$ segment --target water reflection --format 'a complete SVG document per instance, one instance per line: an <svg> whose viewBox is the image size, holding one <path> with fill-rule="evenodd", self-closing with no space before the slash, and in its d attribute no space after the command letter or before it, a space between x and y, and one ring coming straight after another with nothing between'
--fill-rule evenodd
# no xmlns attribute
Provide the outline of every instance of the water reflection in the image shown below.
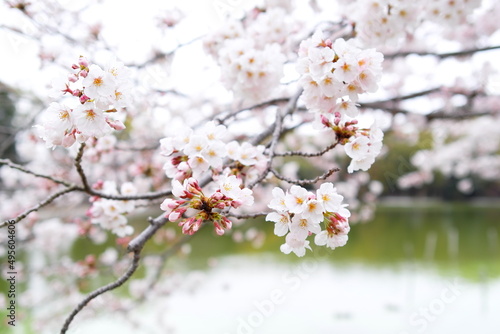
<svg viewBox="0 0 500 334"><path fill-rule="evenodd" d="M157 295L127 318L138 324L139 331L109 313L89 321L79 323L79 333L145 333L150 334L163 333L189 334L194 333L247 334L306 333L378 334L451 333L460 334L475 331L482 334L497 334L500 328L500 261L498 207L478 207L448 204L429 207L380 207L373 222L353 226L346 246L330 252L318 247L304 258L281 254L278 249L284 238L272 236L272 224L253 221L247 225L261 224L267 228L268 235L261 250L253 248L250 242L236 243L229 237L215 237L210 229L201 230L192 243L192 251L189 258L174 257L168 264L169 274L162 284L171 286L168 295Z"/></svg>
<svg viewBox="0 0 500 334"><path fill-rule="evenodd" d="M308 252L306 258L323 257L335 265L358 263L368 267L394 268L410 264L438 272L444 275L458 275L468 280L479 281L486 275L490 278L500 278L499 214L500 216L500 207L492 206L481 207L458 204L442 204L433 206L393 207L385 206L377 210L376 218L372 222L352 226L347 245L328 254L316 246L314 252ZM217 258L230 254L241 254L270 253L276 255L276 261L302 261L293 256L287 256L279 253L279 246L284 239L272 235L272 224L261 222L250 224L264 224L267 228L268 236L262 249L254 250L249 243L236 244L227 238L220 238L212 236L210 231L203 231L205 235L197 238L193 243L193 249L191 266L202 266L211 257Z"/></svg>
<svg viewBox="0 0 500 334"><path fill-rule="evenodd" d="M381 333L466 333L472 331L496 334L500 328L500 263L498 214L500 209L496 207L475 207L449 204L431 207L387 207L379 209L375 220L368 224L353 226L347 246L328 253L317 248L305 258L299 259L269 251L278 249L281 239L270 237L266 240L266 254L251 250L248 245L224 245L222 240L207 236L202 240L196 240L191 267L203 269L199 288L189 296L182 293L171 298L170 324L180 333L212 332L217 333ZM217 265L209 269L199 265L208 262L211 257L219 259ZM198 321L188 321L194 313ZM190 310L187 315L183 310Z"/></svg>

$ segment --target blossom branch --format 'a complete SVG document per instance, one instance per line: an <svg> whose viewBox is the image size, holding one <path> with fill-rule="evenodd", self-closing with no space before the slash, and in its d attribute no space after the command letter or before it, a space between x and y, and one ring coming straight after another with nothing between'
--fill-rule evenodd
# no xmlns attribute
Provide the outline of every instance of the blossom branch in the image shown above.
<svg viewBox="0 0 500 334"><path fill-rule="evenodd" d="M409 55L428 56L434 56L440 59L443 59L451 57L455 57L468 56L476 53L481 52L500 49L499 45L495 46L491 46L487 47L464 50L455 52L443 53L424 52L416 51L400 52L392 54L387 54L383 56L387 59L392 59L400 57L405 57Z"/></svg>
<svg viewBox="0 0 500 334"><path fill-rule="evenodd" d="M294 113L297 108L297 102L303 91L303 89L299 89L296 94L292 97L291 97L288 105L287 106L285 114L281 116L282 118L280 119L284 119L287 116ZM276 123L274 123L261 133L253 138L250 142L252 145L256 145L260 143L265 139L271 135L272 135L275 130L276 126ZM282 128L280 134L280 136L282 132Z"/></svg>
<svg viewBox="0 0 500 334"><path fill-rule="evenodd" d="M5 165L9 167L34 176L42 178L47 179L55 183L63 185L67 187L75 187L75 185L70 183L63 180L58 179L51 176L41 174L37 173L25 168L22 166L18 164L13 163L11 160L7 159L0 159L0 165Z"/></svg>
<svg viewBox="0 0 500 334"><path fill-rule="evenodd" d="M263 217L267 215L269 213L263 212L259 212L261 213L249 214L238 214L228 213L227 215L228 217L232 217L238 219L253 219Z"/></svg>
<svg viewBox="0 0 500 334"><path fill-rule="evenodd" d="M275 153L274 156L281 156L283 157L288 156L292 156L313 157L318 157L323 155L334 148L338 145L338 141L318 152L314 153L310 153L299 151L289 151L282 153Z"/></svg>
<svg viewBox="0 0 500 334"><path fill-rule="evenodd" d="M249 107L242 108L233 112L232 112L221 118L217 118L214 120L220 123L220 124L224 124L227 120L245 111L250 110L256 109L264 107L273 105L284 102L289 101L289 97L285 98L278 98L263 102L254 105Z"/></svg>
<svg viewBox="0 0 500 334"><path fill-rule="evenodd" d="M78 173L80 177L85 191L90 193L92 190L89 184L86 176L81 165L81 161L83 156L84 149L86 145L85 143L81 143L77 155L75 159L75 166Z"/></svg>
<svg viewBox="0 0 500 334"><path fill-rule="evenodd" d="M309 179L300 180L288 178L282 175L278 172L276 170L272 169L270 171L275 177L283 181L287 182L291 184L294 184L302 186L307 185L314 184L322 180L326 179L334 173L340 171L340 169L338 168L332 168L321 175L313 179Z"/></svg>
<svg viewBox="0 0 500 334"><path fill-rule="evenodd" d="M142 248L147 241L164 225L169 221L162 215L154 219L150 219L150 225L145 229L136 237L130 242L127 248L129 252L135 251Z"/></svg>
<svg viewBox="0 0 500 334"><path fill-rule="evenodd" d="M124 284L133 274L139 266L140 256L142 249L142 247L133 251L134 254L132 262L127 271L120 277L115 281L96 290L91 293L77 305L77 307L73 310L65 321L63 326L59 334L65 334L74 318L90 301L102 294L106 292L117 288Z"/></svg>
<svg viewBox="0 0 500 334"><path fill-rule="evenodd" d="M130 67L143 68L150 64L152 64L158 61L163 60L174 54L177 50L185 46L187 46L197 41L202 39L204 37L203 35L192 39L193 40L187 41L188 42L178 44L174 49L168 52L156 52L154 56L151 58L139 64L127 64L126 66Z"/></svg>
<svg viewBox="0 0 500 334"><path fill-rule="evenodd" d="M275 154L275 148L281 136L283 129L282 123L285 117L293 113L297 106L297 102L303 90L299 89L294 96L290 98L284 113L283 116L278 108L276 112L276 119L273 125L272 137L271 142L269 146L269 154L267 166L264 172L254 181L247 187L251 189L256 185L262 181L268 174L272 168L272 164Z"/></svg>
<svg viewBox="0 0 500 334"><path fill-rule="evenodd" d="M154 145L142 147L123 147L119 146L115 147L116 150L125 151L150 151L158 149L159 145L160 144L156 144Z"/></svg>
<svg viewBox="0 0 500 334"><path fill-rule="evenodd" d="M434 88L433 88L405 95L397 96L383 100L377 101L376 102L358 103L361 108L383 108L385 104L398 102L423 96L438 92L441 90L441 87L436 87Z"/></svg>
<svg viewBox="0 0 500 334"><path fill-rule="evenodd" d="M13 219L15 223L17 223L28 216L29 214L38 210L54 201L57 198L67 193L77 190L77 186L71 186L53 194L35 206L30 209L27 210ZM1 228L7 225L7 222L4 222L0 223L0 228Z"/></svg>
<svg viewBox="0 0 500 334"><path fill-rule="evenodd" d="M168 249L159 256L160 260L160 266L158 267L149 283L148 287L145 291L143 295L137 300L138 303L146 298L146 292L152 291L158 282L161 277L161 274L166 265L168 259L178 251L179 251L182 246L192 239L193 235L185 235L175 243Z"/></svg>
<svg viewBox="0 0 500 334"><path fill-rule="evenodd" d="M77 155L75 159L75 166L80 177L82 181L83 187L77 187L76 189L87 193L92 196L96 196L107 199L120 200L148 200L161 198L170 195L171 191L169 190L137 195L111 195L99 192L92 189L88 182L88 180L82 167L81 162L85 146L85 143L82 143L78 151Z"/></svg>

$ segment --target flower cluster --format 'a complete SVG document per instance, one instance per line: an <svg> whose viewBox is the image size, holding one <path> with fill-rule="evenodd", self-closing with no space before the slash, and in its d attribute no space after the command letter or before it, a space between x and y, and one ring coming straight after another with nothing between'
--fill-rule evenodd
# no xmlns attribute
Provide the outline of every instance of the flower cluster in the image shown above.
<svg viewBox="0 0 500 334"><path fill-rule="evenodd" d="M422 21L429 21L444 25L451 27L456 27L467 22L467 16L482 4L480 0L444 0L422 1L401 0L397 1L383 0L359 0L345 2L352 8L351 12L353 13L351 18L356 24L356 34L358 39L365 45L388 45L403 41L407 34L413 34Z"/></svg>
<svg viewBox="0 0 500 334"><path fill-rule="evenodd" d="M222 80L226 88L233 90L237 96L254 101L259 101L269 96L278 85L282 76L285 59L278 44L268 44L262 49L257 49L252 39L233 39L225 42L223 47L219 53L219 62L222 72Z"/></svg>
<svg viewBox="0 0 500 334"><path fill-rule="evenodd" d="M334 132L339 143L344 146L345 152L352 160L348 168L349 173L359 170L367 171L375 161L375 159L380 153L383 145L382 142L384 135L381 129L373 125L370 129L364 128L360 129L357 125L359 121L355 120L347 121L342 121L341 114L337 111L332 122L325 115L321 115L321 123L326 127L331 128Z"/></svg>
<svg viewBox="0 0 500 334"><path fill-rule="evenodd" d="M295 24L286 13L286 8L279 8L278 3L272 4L268 3L269 8L263 9L256 8L243 20L231 20L225 23L221 28L207 36L204 41L204 48L220 64L222 84L234 93L236 97L254 102L260 101L271 96L278 87L283 73L283 66L286 60L285 54L291 42L290 37L294 29Z"/></svg>
<svg viewBox="0 0 500 334"><path fill-rule="evenodd" d="M241 187L241 180L232 174L231 176L221 176L218 181L218 189L209 196L206 196L203 192L196 179L193 178L185 179L182 185L178 180L172 180L172 194L180 199L177 200L168 198L163 201L160 208L165 211L165 215L172 223L180 220L179 224L182 228L182 233L191 235L198 231L204 221L210 221L214 226L215 230L218 235L223 235L225 231L232 227L232 222L223 213L232 208L237 208L245 205L249 206L253 204L254 200L251 189ZM182 218L185 214L189 218Z"/></svg>
<svg viewBox="0 0 500 334"><path fill-rule="evenodd" d="M349 141L344 146L346 153L352 160L348 168L348 172L351 173L354 171L359 170L367 171L375 161L375 159L379 154L382 148L383 133L381 129L373 127L371 129L367 129L357 132L355 136L350 137Z"/></svg>
<svg viewBox="0 0 500 334"><path fill-rule="evenodd" d="M358 99L358 95L365 92L375 92L378 87L377 82L381 74L383 55L373 49L362 50L354 46L351 41L346 41L342 39L338 39L333 42L329 39L323 40L321 31L318 31L310 38L302 42L300 46L297 69L301 76L300 81L304 91L302 97L307 108L312 111L322 113L333 113L337 111L350 117L356 117L358 113L355 103Z"/></svg>
<svg viewBox="0 0 500 334"><path fill-rule="evenodd" d="M60 97L67 94L77 99L77 102L70 106L55 102L51 103L42 116L41 124L36 126L39 131L39 136L51 147L60 145L66 147L73 145L75 141L84 142L90 137L100 138L110 133L114 130L121 130L125 128L124 124L118 119L114 119L109 116L128 104L126 91L128 87L128 72L122 63L112 63L106 71L94 64L90 64L84 57L80 57L78 63L72 66L74 71L67 80L58 80L53 83L53 97Z"/></svg>
<svg viewBox="0 0 500 334"><path fill-rule="evenodd" d="M305 255L306 249L311 249L307 239L309 235L316 234L314 241L316 245L325 245L332 249L346 245L350 228L348 222L350 213L345 204L342 204L343 196L339 195L336 189L332 183L323 183L315 194L300 186L294 185L286 193L281 189L277 187L273 189L273 199L268 207L276 211L268 214L265 220L275 222L274 233L279 236L285 236L285 243L280 248L283 253L288 254L293 251L299 257ZM325 230L320 229L322 221L325 225Z"/></svg>
<svg viewBox="0 0 500 334"><path fill-rule="evenodd" d="M226 144L227 131L226 127L222 125L217 125L213 122L207 122L200 128L195 131L188 127L181 128L176 135L164 138L160 140L160 154L171 158L164 164L164 169L168 177L181 181L191 177L198 179L205 173L211 170L221 174L224 160L222 159L229 158L234 161L233 170L226 172L240 175L245 167L265 165L264 146L254 146L248 143L240 144L234 140Z"/></svg>
<svg viewBox="0 0 500 334"><path fill-rule="evenodd" d="M125 215L135 209L135 201L115 200L96 197L91 199L93 202L91 207L86 214L91 218L91 223L100 225L104 229L108 230L120 237L124 237L133 233L133 227L127 224L128 222ZM123 183L120 189L120 193L118 193L116 183L112 181L107 181L103 182L98 182L93 188L109 195L134 195L138 192L136 188L131 182Z"/></svg>

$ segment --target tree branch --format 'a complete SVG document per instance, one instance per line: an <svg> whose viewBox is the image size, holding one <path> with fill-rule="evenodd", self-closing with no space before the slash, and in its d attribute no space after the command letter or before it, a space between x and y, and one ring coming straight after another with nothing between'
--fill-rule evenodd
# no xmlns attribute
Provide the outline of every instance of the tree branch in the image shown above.
<svg viewBox="0 0 500 334"><path fill-rule="evenodd" d="M221 124L224 124L224 122L242 112L268 106L288 101L291 98L287 97L285 98L278 98L256 104L255 105L243 108L240 109L230 113L225 116L220 118L216 118L215 121L217 121Z"/></svg>
<svg viewBox="0 0 500 334"><path fill-rule="evenodd" d="M318 152L314 153L310 153L299 151L289 151L282 153L275 153L274 157L275 156L279 156L283 157L288 156L292 156L313 157L318 157L323 155L334 148L338 145L338 141Z"/></svg>
<svg viewBox="0 0 500 334"><path fill-rule="evenodd" d="M276 119L272 127L272 137L269 149L269 154L267 166L265 170L258 178L248 185L248 188L251 189L256 185L262 181L268 174L272 168L272 164L275 154L275 148L280 138L283 128L283 121L285 117L293 113L297 106L297 102L303 91L302 89L299 89L292 98L291 97L286 107L285 111L282 115L279 108L276 112Z"/></svg>
<svg viewBox="0 0 500 334"><path fill-rule="evenodd" d="M455 52L443 53L424 52L420 51L416 51L400 52L392 54L388 54L384 55L384 59L392 59L400 57L405 57L409 55L428 56L434 56L440 59L443 59L451 57L469 56L475 53L493 50L500 49L500 46L488 46L490 47L477 48L460 51Z"/></svg>
<svg viewBox="0 0 500 334"><path fill-rule="evenodd" d="M37 211L41 208L49 204L57 198L67 193L72 192L77 190L79 189L75 186L71 186L53 194L32 208L27 210L13 219L16 223L25 218L31 213L35 211ZM4 222L0 223L0 228L1 228L7 225L7 222Z"/></svg>
<svg viewBox="0 0 500 334"><path fill-rule="evenodd" d="M340 169L338 168L332 168L323 174L319 176L314 179L304 180L299 180L288 178L280 174L280 173L273 169L270 170L271 173L275 175L275 177L283 181L285 181L289 183L298 185L302 186L307 185L314 184L321 180L325 180L326 179L334 173L340 171Z"/></svg>
<svg viewBox="0 0 500 334"><path fill-rule="evenodd" d="M104 286L94 291L88 295L85 299L80 302L77 306L71 313L65 321L63 326L59 334L65 334L74 318L89 302L98 296L108 291L110 291L120 286L126 282L133 274L139 266L140 256L142 249L142 247L135 250L132 262L130 266L126 272L120 277L115 281Z"/></svg>
<svg viewBox="0 0 500 334"><path fill-rule="evenodd" d="M77 156L76 156L74 165L75 165L77 171L81 179L83 186L84 191L89 192L89 193L93 191L88 183L87 177L86 176L81 165L81 161L83 156L84 149L86 145L84 141L80 146L78 150Z"/></svg>
<svg viewBox="0 0 500 334"><path fill-rule="evenodd" d="M41 174L37 173L25 168L22 166L18 164L13 163L11 160L7 159L0 159L0 165L4 165L9 167L13 169L16 169L27 174L42 178L47 179L55 183L63 185L67 187L75 187L75 185L70 183L63 180L58 179L51 176Z"/></svg>
<svg viewBox="0 0 500 334"><path fill-rule="evenodd" d="M361 109L362 108L382 108L386 107L383 105L390 103L394 103L427 95L437 92L441 91L441 87L437 87L433 88L417 92L405 95L397 96L383 100L372 102L362 103L358 103Z"/></svg>
<svg viewBox="0 0 500 334"><path fill-rule="evenodd" d="M227 215L228 217L232 217L238 219L253 219L265 216L269 213L263 212L259 212L261 213L249 214L240 214L242 215L229 213Z"/></svg>

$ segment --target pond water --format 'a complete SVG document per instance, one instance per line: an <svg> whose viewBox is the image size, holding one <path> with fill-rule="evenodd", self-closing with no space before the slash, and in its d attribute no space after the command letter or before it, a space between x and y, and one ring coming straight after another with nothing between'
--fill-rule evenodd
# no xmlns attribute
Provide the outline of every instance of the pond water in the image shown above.
<svg viewBox="0 0 500 334"><path fill-rule="evenodd" d="M169 266L183 273L184 287L175 291L165 300L142 307L137 311L144 323L160 308L165 310L162 328L150 328L137 331L125 326L120 328L110 315L81 325L79 333L174 333L269 334L284 333L403 334L424 333L433 334L452 333L457 334L475 332L483 334L500 334L500 207L493 205L442 204L421 206L415 203L410 207L385 206L379 209L373 222L352 226L347 246L329 252L313 246L314 251L303 258L282 254L277 251L283 240L268 234L263 247L256 250L247 242L236 244L225 238L215 237L207 231L192 241L192 251L189 260L171 259Z"/></svg>

